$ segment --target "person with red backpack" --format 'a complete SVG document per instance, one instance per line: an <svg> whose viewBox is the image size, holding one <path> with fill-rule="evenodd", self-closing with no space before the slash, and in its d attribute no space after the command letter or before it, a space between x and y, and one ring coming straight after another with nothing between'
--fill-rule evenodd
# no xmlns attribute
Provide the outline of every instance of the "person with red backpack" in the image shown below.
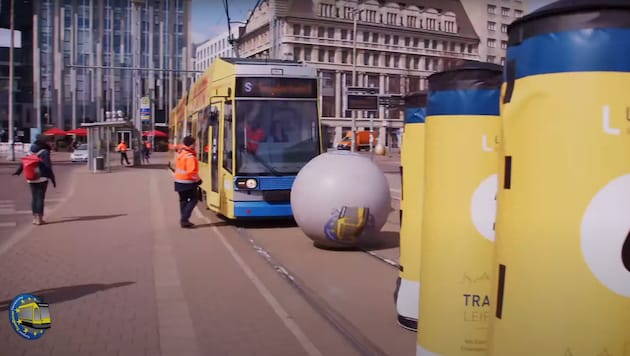
<svg viewBox="0 0 630 356"><path fill-rule="evenodd" d="M40 225L45 223L43 219L44 209L44 201L49 179L56 189L56 183L55 176L52 168L52 164L50 156L51 147L39 137L31 146L31 153L21 159L21 164L13 175L18 175L23 174L29 185L32 196L32 202L33 224Z"/></svg>

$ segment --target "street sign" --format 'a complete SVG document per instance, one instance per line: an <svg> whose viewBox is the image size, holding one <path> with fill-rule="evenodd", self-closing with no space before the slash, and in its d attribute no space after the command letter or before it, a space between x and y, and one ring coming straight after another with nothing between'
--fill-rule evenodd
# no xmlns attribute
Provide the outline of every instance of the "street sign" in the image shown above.
<svg viewBox="0 0 630 356"><path fill-rule="evenodd" d="M354 95L350 94L352 95L347 95L347 110L378 110L378 96L374 95L368 95L362 94L358 95Z"/></svg>
<svg viewBox="0 0 630 356"><path fill-rule="evenodd" d="M149 97L145 96L140 99L140 117L142 121L149 121L151 118L151 102Z"/></svg>
<svg viewBox="0 0 630 356"><path fill-rule="evenodd" d="M378 94L379 89L378 88L360 87L347 87L346 90L348 94L357 94L361 93L368 94Z"/></svg>
<svg viewBox="0 0 630 356"><path fill-rule="evenodd" d="M379 96L378 99L378 104L382 106L391 107L398 107L406 105L405 104L405 100L401 97L403 96L395 95L390 95L388 96Z"/></svg>

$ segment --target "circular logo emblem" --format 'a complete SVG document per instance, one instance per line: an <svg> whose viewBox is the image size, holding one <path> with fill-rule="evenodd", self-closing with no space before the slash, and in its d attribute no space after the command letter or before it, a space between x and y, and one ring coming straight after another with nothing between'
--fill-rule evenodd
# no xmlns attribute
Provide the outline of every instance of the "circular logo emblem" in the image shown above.
<svg viewBox="0 0 630 356"><path fill-rule="evenodd" d="M20 294L12 302L9 311L9 319L12 327L18 335L26 339L31 340L38 339L43 336L45 330L51 328L51 319L49 311L49 305L45 303L38 297L28 294Z"/></svg>
<svg viewBox="0 0 630 356"><path fill-rule="evenodd" d="M480 184L472 195L471 204L471 216L473 224L478 232L485 238L491 242L495 242L495 234L494 227L496 212L496 199L498 179L497 174L493 174L480 183Z"/></svg>
<svg viewBox="0 0 630 356"><path fill-rule="evenodd" d="M630 297L630 222L627 218L630 214L630 174L615 178L595 194L586 209L581 222L581 247L584 260L595 277L610 290L622 296Z"/></svg>

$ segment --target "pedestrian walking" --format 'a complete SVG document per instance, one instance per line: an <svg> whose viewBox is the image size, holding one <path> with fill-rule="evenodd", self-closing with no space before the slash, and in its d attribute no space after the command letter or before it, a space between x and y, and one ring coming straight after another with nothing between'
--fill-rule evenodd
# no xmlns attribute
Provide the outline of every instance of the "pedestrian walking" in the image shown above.
<svg viewBox="0 0 630 356"><path fill-rule="evenodd" d="M32 198L32 202L31 206L33 215L33 224L40 225L45 224L43 218L45 197L49 180L56 189L56 182L54 173L52 167L52 163L50 153L52 148L42 138L38 137L36 141L31 146L31 154L22 158L22 163L18 168L13 175L17 176L23 173L30 187Z"/></svg>
<svg viewBox="0 0 630 356"><path fill-rule="evenodd" d="M120 151L120 161L121 167L123 164L123 160L125 161L127 165L130 165L130 163L128 159L127 154L128 147L125 141L123 140L122 139L116 149L119 153Z"/></svg>
<svg viewBox="0 0 630 356"><path fill-rule="evenodd" d="M151 145L149 141L145 140L144 140L142 149L143 159L146 163L150 163L149 161L151 149Z"/></svg>
<svg viewBox="0 0 630 356"><path fill-rule="evenodd" d="M176 158L176 167L174 177L174 189L179 193L180 211L180 226L183 228L191 228L195 226L189 220L192 213L197 203L197 188L202 182L198 173L198 163L197 154L194 148L195 141L192 136L186 136L183 140L183 145Z"/></svg>

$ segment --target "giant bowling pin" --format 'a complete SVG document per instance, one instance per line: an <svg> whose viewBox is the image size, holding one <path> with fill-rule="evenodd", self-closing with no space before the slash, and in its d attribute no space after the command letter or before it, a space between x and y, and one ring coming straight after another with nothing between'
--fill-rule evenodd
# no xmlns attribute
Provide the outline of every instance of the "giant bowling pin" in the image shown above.
<svg viewBox="0 0 630 356"><path fill-rule="evenodd" d="M487 326L490 315L490 278L493 264L494 242L495 197L497 188L498 157L496 139L500 133L499 108L502 67L487 63L472 62L429 76L429 96L425 129L425 182L422 230L420 307L418 325L418 356L439 355L481 355L487 350Z"/></svg>
<svg viewBox="0 0 630 356"><path fill-rule="evenodd" d="M404 137L401 155L401 175L402 179L400 225L400 273L397 282L398 286L396 292L396 306L398 322L402 327L412 330L417 330L420 281L420 260L421 238L424 171L424 125L426 113L425 108L407 109L405 120Z"/></svg>
<svg viewBox="0 0 630 356"><path fill-rule="evenodd" d="M587 1L558 1L510 24L504 87L502 91L502 116L503 131L496 229L497 244L492 313L490 355L501 356L561 355L608 356L630 356L630 10L630 1L591 0Z"/></svg>

